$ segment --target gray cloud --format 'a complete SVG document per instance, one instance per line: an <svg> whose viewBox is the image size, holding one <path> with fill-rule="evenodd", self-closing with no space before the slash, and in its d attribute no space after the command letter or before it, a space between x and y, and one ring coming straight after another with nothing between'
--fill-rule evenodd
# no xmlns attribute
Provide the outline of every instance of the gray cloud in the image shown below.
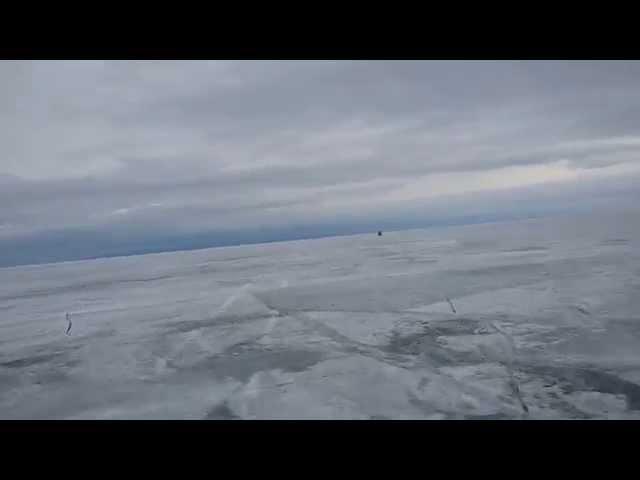
<svg viewBox="0 0 640 480"><path fill-rule="evenodd" d="M290 62L11 62L0 62L0 236L39 230L128 224L170 229L246 228L259 223L283 224L323 217L357 217L366 211L381 212L439 203L454 195L461 211L476 203L479 194L501 198L499 192L542 182L550 192L570 189L585 182L598 186L584 192L585 196L623 176L632 177L640 172L640 62L384 62L380 61Z"/></svg>

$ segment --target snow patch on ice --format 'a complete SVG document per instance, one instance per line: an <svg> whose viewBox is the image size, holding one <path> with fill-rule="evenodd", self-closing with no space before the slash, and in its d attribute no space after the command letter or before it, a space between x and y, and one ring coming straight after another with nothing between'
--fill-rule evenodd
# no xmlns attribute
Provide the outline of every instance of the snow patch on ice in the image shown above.
<svg viewBox="0 0 640 480"><path fill-rule="evenodd" d="M229 297L222 305L216 314L216 318L230 318L247 319L274 316L278 315L278 311L270 308L263 302L254 295L251 285L246 285Z"/></svg>

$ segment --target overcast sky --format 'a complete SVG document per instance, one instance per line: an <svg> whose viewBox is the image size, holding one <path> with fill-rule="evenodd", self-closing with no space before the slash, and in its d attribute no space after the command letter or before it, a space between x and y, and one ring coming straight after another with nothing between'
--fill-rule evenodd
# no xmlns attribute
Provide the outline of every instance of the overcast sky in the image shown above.
<svg viewBox="0 0 640 480"><path fill-rule="evenodd" d="M512 200L526 198L529 211L536 205L589 202L599 198L633 205L634 186L640 175L640 62L301 61L154 61L0 61L0 240L67 229L146 229L173 233L246 229L363 218L373 219L415 212L461 215L485 205L486 214Z"/></svg>

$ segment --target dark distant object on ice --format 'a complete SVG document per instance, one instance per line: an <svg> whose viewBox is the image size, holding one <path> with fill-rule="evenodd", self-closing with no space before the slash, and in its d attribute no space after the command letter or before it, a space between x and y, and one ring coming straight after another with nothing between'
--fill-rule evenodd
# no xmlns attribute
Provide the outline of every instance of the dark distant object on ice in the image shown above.
<svg viewBox="0 0 640 480"><path fill-rule="evenodd" d="M382 236L382 231L378 231L377 235L380 236Z"/></svg>

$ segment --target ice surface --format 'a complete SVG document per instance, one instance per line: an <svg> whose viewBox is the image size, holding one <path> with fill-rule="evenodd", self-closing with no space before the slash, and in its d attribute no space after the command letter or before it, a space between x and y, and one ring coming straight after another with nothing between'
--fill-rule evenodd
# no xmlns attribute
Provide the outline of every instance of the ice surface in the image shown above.
<svg viewBox="0 0 640 480"><path fill-rule="evenodd" d="M0 269L0 419L172 418L183 419L304 418L316 419L579 418L640 418L640 213L626 215L565 217L496 224L408 231L313 240ZM67 312L72 323L68 336Z"/></svg>

